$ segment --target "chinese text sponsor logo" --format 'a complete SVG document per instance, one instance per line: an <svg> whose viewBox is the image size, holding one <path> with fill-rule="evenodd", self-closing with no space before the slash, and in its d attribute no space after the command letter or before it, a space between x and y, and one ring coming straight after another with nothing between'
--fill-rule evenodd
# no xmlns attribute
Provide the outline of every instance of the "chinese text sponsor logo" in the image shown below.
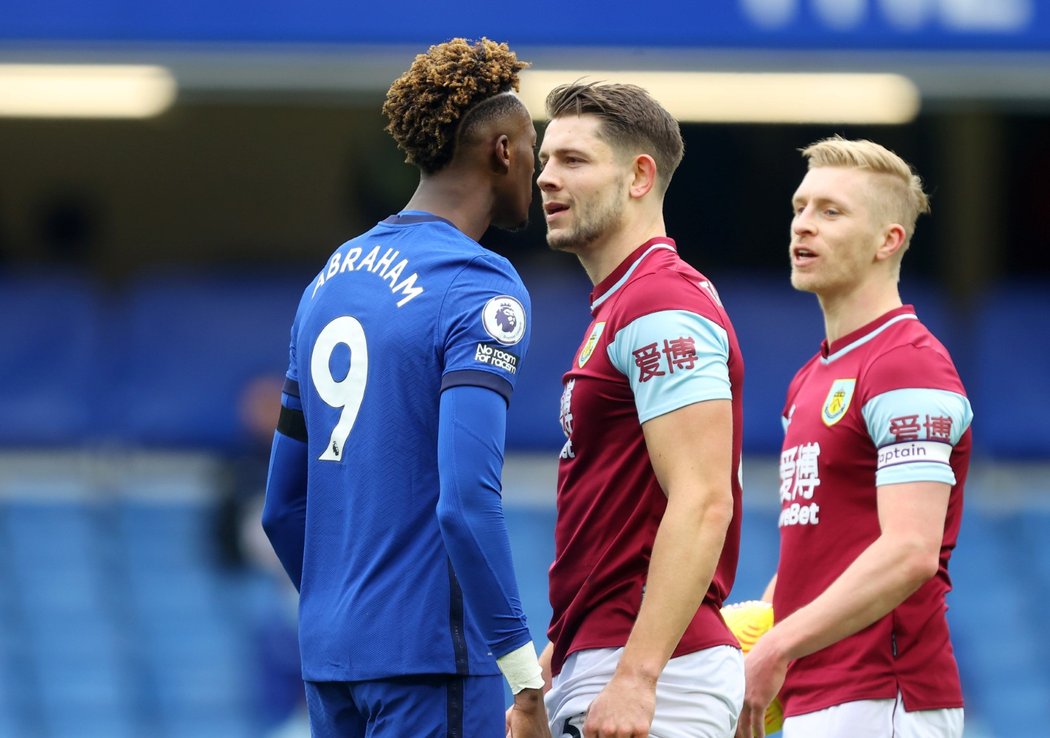
<svg viewBox="0 0 1050 738"><path fill-rule="evenodd" d="M908 441L916 441L922 439L951 443L953 421L950 416L940 416L915 414L898 416L890 419L888 431L892 435L897 443Z"/></svg>
<svg viewBox="0 0 1050 738"><path fill-rule="evenodd" d="M780 460L780 496L782 508L778 525L782 527L793 525L814 525L819 524L820 505L813 499L820 484L819 468L820 444L813 442L792 447L783 451Z"/></svg>
<svg viewBox="0 0 1050 738"><path fill-rule="evenodd" d="M638 381L644 383L656 377L660 377L695 368L697 357L694 337L679 337L672 339L663 339L662 346L656 342L646 345L632 351L636 367L639 369Z"/></svg>

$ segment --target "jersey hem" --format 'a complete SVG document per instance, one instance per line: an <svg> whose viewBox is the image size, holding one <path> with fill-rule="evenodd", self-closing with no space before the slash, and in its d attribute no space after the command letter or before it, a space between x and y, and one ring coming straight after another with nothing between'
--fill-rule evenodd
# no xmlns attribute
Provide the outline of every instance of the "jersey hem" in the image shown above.
<svg viewBox="0 0 1050 738"><path fill-rule="evenodd" d="M896 699L899 692L902 696L905 712L916 712L930 710L964 708L964 701L960 699L949 699L942 701L911 703L897 684L892 686L871 692L856 693L845 696L816 701L799 706L793 706L794 700L789 700L783 704L783 714L785 718L800 716L853 702L872 700Z"/></svg>

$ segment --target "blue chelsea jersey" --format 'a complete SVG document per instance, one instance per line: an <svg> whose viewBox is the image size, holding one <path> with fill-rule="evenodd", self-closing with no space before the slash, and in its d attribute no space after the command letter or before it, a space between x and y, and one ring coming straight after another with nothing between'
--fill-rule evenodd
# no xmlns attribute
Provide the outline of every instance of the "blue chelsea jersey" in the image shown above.
<svg viewBox="0 0 1050 738"><path fill-rule="evenodd" d="M435 512L439 491L437 448L439 400L442 389L465 384L490 388L509 398L530 339L530 302L521 280L507 260L485 249L444 220L425 214L400 214L339 247L304 293L292 329L288 383L299 390L308 438L307 508L300 611L303 678L313 681L351 681L411 673L497 673L495 662L464 603L446 553Z"/></svg>

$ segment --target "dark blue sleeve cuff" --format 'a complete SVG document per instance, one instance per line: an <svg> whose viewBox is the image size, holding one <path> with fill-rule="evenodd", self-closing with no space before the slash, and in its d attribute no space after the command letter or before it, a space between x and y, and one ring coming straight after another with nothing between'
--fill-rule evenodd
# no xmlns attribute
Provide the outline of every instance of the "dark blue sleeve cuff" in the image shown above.
<svg viewBox="0 0 1050 738"><path fill-rule="evenodd" d="M457 386L476 386L490 389L498 393L509 404L513 388L507 380L495 374L489 372L476 370L460 370L447 373L442 377L441 391Z"/></svg>

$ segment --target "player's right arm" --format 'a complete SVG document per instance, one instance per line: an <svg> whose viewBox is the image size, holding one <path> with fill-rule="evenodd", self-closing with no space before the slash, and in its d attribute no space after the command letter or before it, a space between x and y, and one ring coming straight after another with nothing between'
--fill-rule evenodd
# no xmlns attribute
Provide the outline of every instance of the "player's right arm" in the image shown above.
<svg viewBox="0 0 1050 738"><path fill-rule="evenodd" d="M507 404L502 395L486 387L460 385L448 388L441 394L438 451L440 489L437 513L442 535L465 597L514 695L514 702L507 713L506 734L515 738L550 738L543 698L542 674L520 602L510 554L509 540L502 508L500 475L502 468Z"/></svg>
<svg viewBox="0 0 1050 738"><path fill-rule="evenodd" d="M745 701L737 732L738 738L762 737L765 710L782 687L789 662L813 653L858 632L893 610L936 573L950 491L949 484L936 482L912 482L880 486L877 492L880 536L859 555L828 588L811 602L780 621L756 643L746 658Z"/></svg>
<svg viewBox="0 0 1050 738"><path fill-rule="evenodd" d="M528 294L508 263L496 257L485 256L472 261L449 290L441 322L448 326L440 346L445 362L439 403L438 442L439 499L436 512L443 540L466 603L514 695L514 705L507 713L507 731L516 738L548 738L550 734L542 697L542 675L518 593L503 510L501 484L508 405L521 360L527 352L530 327Z"/></svg>
<svg viewBox="0 0 1050 738"><path fill-rule="evenodd" d="M272 446L262 518L262 526L281 563L298 591L301 584L305 537L307 470L308 463L306 426L297 381L286 379L281 401L281 412Z"/></svg>

